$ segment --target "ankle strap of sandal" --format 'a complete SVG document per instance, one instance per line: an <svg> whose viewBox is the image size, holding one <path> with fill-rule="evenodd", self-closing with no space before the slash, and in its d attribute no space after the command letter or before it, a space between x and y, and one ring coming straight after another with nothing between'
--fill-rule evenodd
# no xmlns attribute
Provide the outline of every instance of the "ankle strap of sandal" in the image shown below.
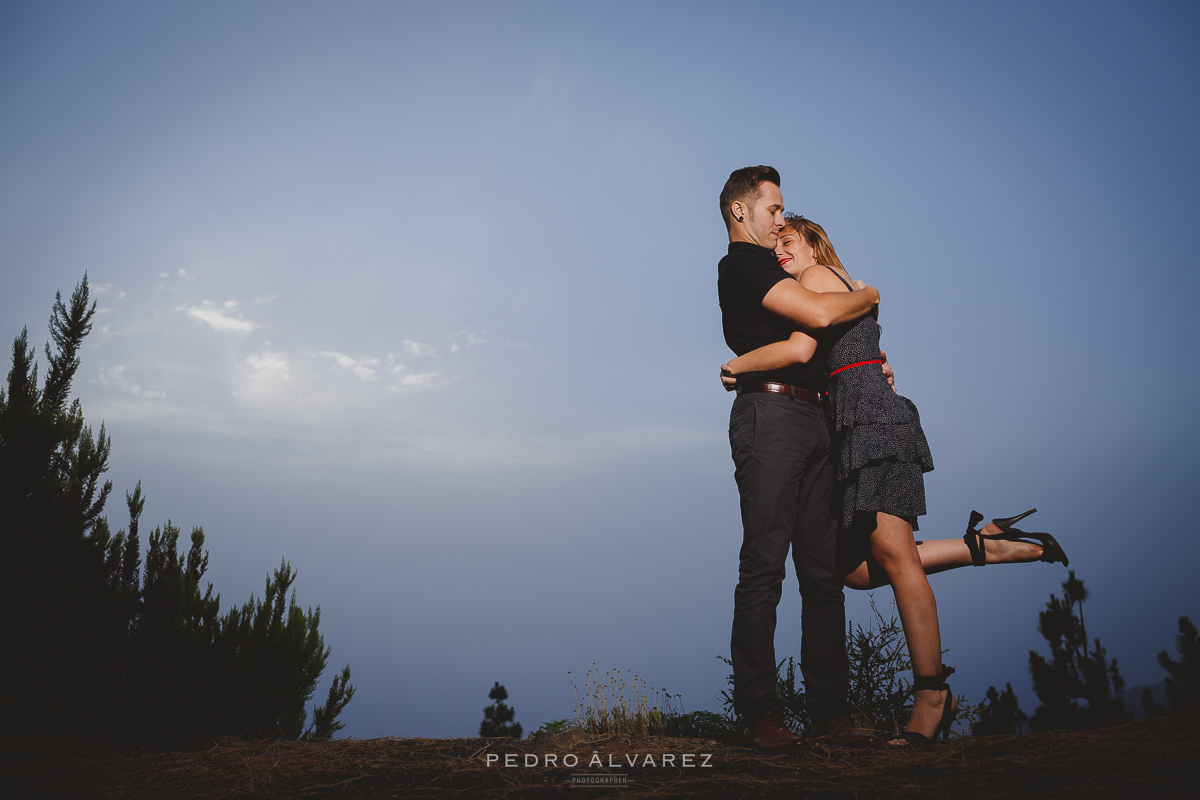
<svg viewBox="0 0 1200 800"><path fill-rule="evenodd" d="M984 535L975 529L977 524L983 520L983 515L972 509L969 519L969 523L963 538L969 550L973 566L978 567L987 565L984 547Z"/></svg>
<svg viewBox="0 0 1200 800"><path fill-rule="evenodd" d="M937 691L949 689L945 680L957 670L953 667L942 665L941 673L933 676L919 676L914 673L912 688L912 692L927 690L935 690Z"/></svg>

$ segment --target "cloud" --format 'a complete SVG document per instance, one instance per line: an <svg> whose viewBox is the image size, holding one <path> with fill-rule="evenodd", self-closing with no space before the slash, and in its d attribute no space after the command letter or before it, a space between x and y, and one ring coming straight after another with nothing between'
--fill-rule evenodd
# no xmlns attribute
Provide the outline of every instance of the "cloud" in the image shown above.
<svg viewBox="0 0 1200 800"><path fill-rule="evenodd" d="M259 327L250 321L239 317L230 316L225 313L231 310L239 304L235 301L231 300L219 306L211 301L206 300L199 306L177 306L176 311L185 311L187 315L208 325L217 331L244 334L254 330Z"/></svg>
<svg viewBox="0 0 1200 800"><path fill-rule="evenodd" d="M422 356L431 357L436 355L436 348L430 345L405 339L402 343L403 350L405 355L417 357Z"/></svg>
<svg viewBox="0 0 1200 800"><path fill-rule="evenodd" d="M381 437L371 445L365 445L355 453L362 462L405 463L454 469L476 469L494 466L562 466L614 459L628 463L644 454L661 455L665 453L685 451L698 446L720 446L724 439L720 432L677 425L653 426L616 426L593 433L576 432L559 436L507 429L480 430L454 421L439 420L421 430L409 428L381 432L373 427L370 435Z"/></svg>
<svg viewBox="0 0 1200 800"><path fill-rule="evenodd" d="M240 383L233 393L238 400L261 411L273 412L290 404L293 398L287 385L291 379L291 366L285 354L263 349L260 353L248 355L244 360L241 368L242 378Z"/></svg>
<svg viewBox="0 0 1200 800"><path fill-rule="evenodd" d="M395 379L393 383L388 386L389 391L400 393L416 388L426 388L431 387L438 374L437 372L428 372L416 373L408 372L404 365L395 365L390 369Z"/></svg>
<svg viewBox="0 0 1200 800"><path fill-rule="evenodd" d="M333 360L341 368L364 381L376 382L386 375L393 379L385 386L389 392L401 393L411 389L431 387L438 376L436 371L413 372L404 364L397 362L395 354L390 353L385 357L363 356L355 358L333 351L319 351L311 355ZM433 355L433 350L430 346L405 340L405 354Z"/></svg>
<svg viewBox="0 0 1200 800"><path fill-rule="evenodd" d="M104 296L113 293L115 290L114 284L109 283L103 284L90 284L89 288L92 293L97 296ZM116 294L117 299L126 297L126 292L122 291ZM107 309L100 309L101 313Z"/></svg>
<svg viewBox="0 0 1200 800"><path fill-rule="evenodd" d="M504 348L515 349L528 349L533 348L531 344L523 341L515 340L506 340L504 344Z"/></svg>
<svg viewBox="0 0 1200 800"><path fill-rule="evenodd" d="M93 334L94 339L93 343L96 347L101 343L120 335L120 332L113 332L109 324L95 326Z"/></svg>
<svg viewBox="0 0 1200 800"><path fill-rule="evenodd" d="M250 369L250 376L253 380L274 382L285 381L290 378L290 365L285 355L270 351L264 351L259 354L253 354L246 357L245 362Z"/></svg>
<svg viewBox="0 0 1200 800"><path fill-rule="evenodd" d="M372 381L378 380L377 368L381 363L381 359L374 357L366 357L354 358L332 351L319 351L314 355L332 359L341 367L360 379Z"/></svg>
<svg viewBox="0 0 1200 800"><path fill-rule="evenodd" d="M486 343L487 339L477 335L473 332L464 330L457 333L452 337L450 348L451 353L456 352L473 346Z"/></svg>
<svg viewBox="0 0 1200 800"><path fill-rule="evenodd" d="M160 272L159 277L165 278L178 277L184 280L195 280L195 278L189 275L186 269L181 268L173 275L167 272Z"/></svg>
<svg viewBox="0 0 1200 800"><path fill-rule="evenodd" d="M123 392L137 398L150 400L155 399L161 399L166 397L166 393L158 389L145 389L139 385L131 383L124 377L125 365L115 365L101 370L95 382L103 386Z"/></svg>

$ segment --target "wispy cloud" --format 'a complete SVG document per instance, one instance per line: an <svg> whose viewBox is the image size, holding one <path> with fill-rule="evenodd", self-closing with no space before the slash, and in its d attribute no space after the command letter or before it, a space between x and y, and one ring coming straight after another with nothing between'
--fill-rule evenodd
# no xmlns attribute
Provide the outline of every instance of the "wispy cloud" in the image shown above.
<svg viewBox="0 0 1200 800"><path fill-rule="evenodd" d="M96 338L92 341L94 346L99 346L101 343L106 342L121 334L118 332L114 332L109 324L95 326L92 336Z"/></svg>
<svg viewBox="0 0 1200 800"><path fill-rule="evenodd" d="M330 358L340 367L348 371L355 376L363 380L374 381L379 380L378 369L382 361L376 357L365 357L355 358L333 351L318 351L315 355L325 358Z"/></svg>
<svg viewBox="0 0 1200 800"><path fill-rule="evenodd" d="M280 353L265 350L260 353L247 356L245 362L250 371L250 377L256 381L269 382L287 381L290 377L291 368L286 356Z"/></svg>
<svg viewBox="0 0 1200 800"><path fill-rule="evenodd" d="M422 356L429 357L436 356L436 348L431 345L406 339L402 341L402 346L404 354L409 356L418 357Z"/></svg>
<svg viewBox="0 0 1200 800"><path fill-rule="evenodd" d="M477 345L486 343L488 340L480 335L467 330L463 330L453 335L451 340L450 349L452 353Z"/></svg>
<svg viewBox="0 0 1200 800"><path fill-rule="evenodd" d="M255 330L258 326L251 321L240 317L231 316L227 313L238 305L237 301L230 300L219 306L214 302L205 300L200 306L190 306L184 305L178 306L175 310L185 312L189 316L208 325L217 331L244 334Z"/></svg>
<svg viewBox="0 0 1200 800"><path fill-rule="evenodd" d="M509 339L504 342L504 347L511 349L528 349L532 348L532 344L522 341Z"/></svg>
<svg viewBox="0 0 1200 800"><path fill-rule="evenodd" d="M337 366L364 381L378 382L386 378L390 378L386 386L387 390L393 392L402 392L418 388L427 388L435 384L439 372L431 370L416 372L397 360L396 354L390 353L383 357L368 356L352 357L333 351L318 351L310 355L332 360ZM430 346L406 340L404 344L405 355L432 355L434 350Z"/></svg>
<svg viewBox="0 0 1200 800"><path fill-rule="evenodd" d="M256 409L260 412L274 412L290 405L293 401L294 393L289 391L292 374L291 364L285 354L267 350L247 356L240 365L241 380L233 391L235 398L242 403Z"/></svg>
<svg viewBox="0 0 1200 800"><path fill-rule="evenodd" d="M115 293L115 286L111 283L103 284L90 284L89 288L92 294L98 297ZM126 296L126 291L121 291L115 295L118 299Z"/></svg>
<svg viewBox="0 0 1200 800"><path fill-rule="evenodd" d="M416 373L408 371L407 366L400 364L395 364L390 369L394 381L387 387L390 391L399 393L414 389L432 387L439 374L433 371Z"/></svg>
<svg viewBox="0 0 1200 800"><path fill-rule="evenodd" d="M126 365L116 365L101 370L95 382L110 389L114 389L137 398L150 400L165 398L166 393L156 388L146 389L127 380L124 375Z"/></svg>

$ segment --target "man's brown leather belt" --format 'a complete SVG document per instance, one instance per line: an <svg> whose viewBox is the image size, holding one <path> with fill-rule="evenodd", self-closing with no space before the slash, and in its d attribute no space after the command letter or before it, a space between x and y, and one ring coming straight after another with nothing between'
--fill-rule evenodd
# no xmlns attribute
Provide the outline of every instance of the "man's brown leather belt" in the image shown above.
<svg viewBox="0 0 1200 800"><path fill-rule="evenodd" d="M754 382L756 383L738 384L737 393L769 393L786 395L818 405L821 403L821 394L799 387L773 382Z"/></svg>

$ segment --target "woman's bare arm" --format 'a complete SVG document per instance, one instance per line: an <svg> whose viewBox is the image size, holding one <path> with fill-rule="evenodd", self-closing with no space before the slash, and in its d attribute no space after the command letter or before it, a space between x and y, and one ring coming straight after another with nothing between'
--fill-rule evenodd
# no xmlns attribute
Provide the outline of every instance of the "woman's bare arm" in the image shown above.
<svg viewBox="0 0 1200 800"><path fill-rule="evenodd" d="M725 375L733 378L748 373L761 372L779 369L795 364L808 362L816 351L816 339L803 332L797 331L792 333L788 340L769 344L732 359L721 367L723 383L732 383L737 381L725 381Z"/></svg>

